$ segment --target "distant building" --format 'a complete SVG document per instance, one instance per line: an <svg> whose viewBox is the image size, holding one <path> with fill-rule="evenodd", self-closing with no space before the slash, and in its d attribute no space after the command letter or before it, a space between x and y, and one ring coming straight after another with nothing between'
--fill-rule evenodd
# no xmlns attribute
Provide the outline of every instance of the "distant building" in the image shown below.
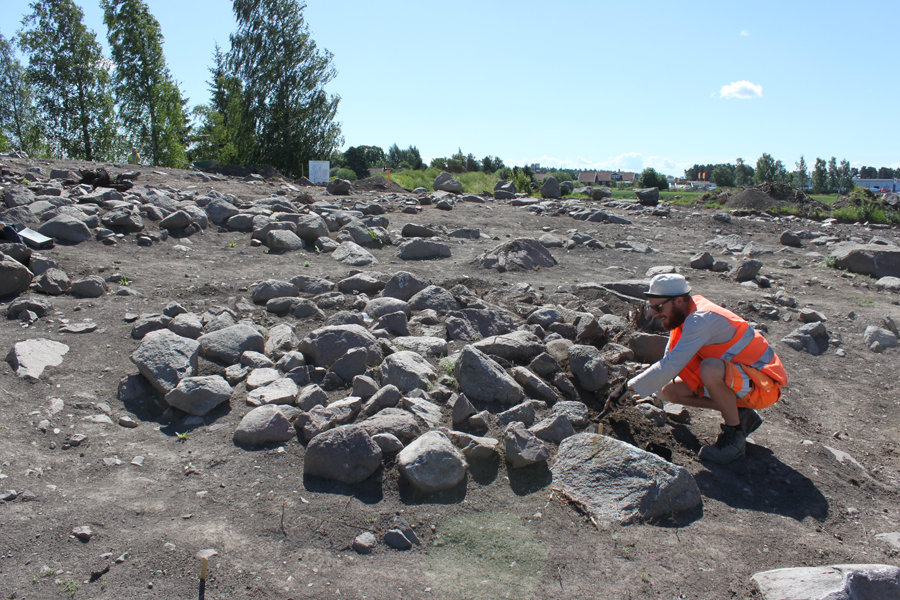
<svg viewBox="0 0 900 600"><path fill-rule="evenodd" d="M876 191L883 189L889 190L891 192L898 192L898 182L897 178L874 179L852 178L853 184Z"/></svg>
<svg viewBox="0 0 900 600"><path fill-rule="evenodd" d="M578 182L590 185L596 185L610 187L616 187L621 184L624 185L632 185L637 177L637 174L632 172L612 171L587 171L579 173Z"/></svg>

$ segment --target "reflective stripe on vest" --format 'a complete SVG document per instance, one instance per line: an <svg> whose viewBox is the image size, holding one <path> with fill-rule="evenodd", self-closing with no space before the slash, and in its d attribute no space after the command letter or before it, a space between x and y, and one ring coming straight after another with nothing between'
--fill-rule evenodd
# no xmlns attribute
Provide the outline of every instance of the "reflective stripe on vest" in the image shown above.
<svg viewBox="0 0 900 600"><path fill-rule="evenodd" d="M727 342L720 344L712 344L704 346L699 350L695 358L685 369L692 371L700 365L694 365L705 358L717 358L737 364L746 365L761 371L782 385L787 383L786 373L780 360L763 336L754 330L747 321L734 313L713 303L701 296L692 296L689 315L696 311L712 312L727 319L736 329L735 335ZM681 336L683 329L683 325L670 332L669 349L674 348Z"/></svg>

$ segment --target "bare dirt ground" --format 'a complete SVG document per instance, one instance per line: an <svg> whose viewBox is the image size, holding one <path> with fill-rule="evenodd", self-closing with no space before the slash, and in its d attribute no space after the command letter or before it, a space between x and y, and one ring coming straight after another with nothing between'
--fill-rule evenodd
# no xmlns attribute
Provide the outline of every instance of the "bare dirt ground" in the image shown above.
<svg viewBox="0 0 900 600"><path fill-rule="evenodd" d="M671 449L674 461L694 474L703 495L703 514L664 523L597 528L556 490L547 469L511 469L500 461L471 467L464 493L422 498L401 480L391 460L362 486L343 486L303 476L304 447L298 441L252 450L235 446L231 435L248 407L239 393L180 440L181 422L160 421L116 399L119 380L138 371L129 358L140 342L131 338L126 313L154 313L174 300L197 312L247 296L253 281L311 273L337 281L351 272L326 254L271 254L250 245L250 234L210 230L140 248L131 234L114 247L93 240L43 251L71 276L120 273L142 297L106 296L91 300L54 296L52 313L26 329L19 320L0 320L0 350L32 337L57 340L71 347L61 366L49 368L36 384L17 378L8 364L0 362L0 490L17 490L17 498L0 503L0 592L3 598L369 598L373 599L552 598L642 598L739 599L760 597L749 577L773 568L853 563L898 563L898 551L875 535L900 530L900 451L898 447L900 350L872 354L863 343L863 330L888 315L900 320L895 294L875 291L874 281L824 266L825 248L813 246L760 256L773 289L752 291L719 274L689 269L688 258L718 234L736 234L779 252L782 230L821 229L821 224L750 216L719 223L710 211L674 206L665 218L643 210L603 209L631 220L632 226L582 222L566 216L540 217L504 202L460 203L446 213L427 205L419 215L400 214L388 199L392 232L408 222L436 226L481 228L480 240L451 240L453 257L436 261L401 261L391 246L371 251L382 263L362 270L390 273L410 270L440 285L466 278L478 294L499 297L515 283L530 283L551 303L557 291L579 284L641 278L650 266L677 265L699 293L767 326L767 336L785 363L790 381L782 400L763 412L764 426L751 436L746 458L723 467L701 463L693 455L718 432L719 416L693 409L689 424L650 425L631 408L609 417L607 432L643 447L652 441ZM551 249L560 265L539 271L498 273L471 267L469 260L511 237L538 237L547 230L562 238L574 229L611 244L630 239L660 251L649 255L612 249ZM750 307L778 289L826 315L832 345L821 357L796 352L779 341L799 325L794 313L783 311L791 320L767 320ZM139 184L205 192L212 188L247 200L275 194L281 182L204 181L194 172L143 167ZM380 537L398 513L414 528L422 544L401 552L380 544L371 555L359 555L350 548L355 536L368 529ZM860 225L831 225L827 231L841 237L899 239L895 230L870 231ZM350 207L357 200L374 201L390 193L374 190L339 198L311 186L303 191ZM323 323L276 317L259 308L252 317L268 326L287 319L301 337ZM215 548L205 588L199 585L197 551ZM61 322L98 322L100 330L80 335L59 333ZM3 159L8 168L86 166L73 163ZM140 424L134 429L89 420L108 411L113 421L128 414ZM94 535L85 543L70 534L77 526L90 526ZM52 398L64 400L63 411L50 415ZM76 433L88 436L77 448L66 442ZM779 268L778 259L789 258L802 268ZM53 425L46 433L36 426L45 418ZM584 398L596 415L597 398Z"/></svg>

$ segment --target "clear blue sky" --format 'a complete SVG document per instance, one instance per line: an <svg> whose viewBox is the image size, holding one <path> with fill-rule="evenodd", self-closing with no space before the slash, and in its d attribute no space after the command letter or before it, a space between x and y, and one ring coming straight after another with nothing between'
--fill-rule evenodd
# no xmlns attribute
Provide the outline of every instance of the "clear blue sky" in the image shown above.
<svg viewBox="0 0 900 600"><path fill-rule="evenodd" d="M896 25L900 20L900 3L895 1L722 3L651 0L634 2L465 0L455 2L310 0L304 15L317 44L333 53L338 76L327 88L342 97L338 110L346 145L417 146L424 157L448 156L459 148L478 157L495 154L511 165L535 162L551 166L637 170L649 165L677 177L693 163L733 162L738 156L753 164L764 151L783 161L790 171L802 153L810 165L816 157L847 159L855 166L900 166L900 149L894 124L900 87L896 71ZM207 78L215 41L226 49L234 24L229 0L146 0L164 31L167 63L193 105L208 101ZM29 0L1 0L0 33L11 38L28 8ZM99 0L75 0L86 13L85 21L106 45Z"/></svg>

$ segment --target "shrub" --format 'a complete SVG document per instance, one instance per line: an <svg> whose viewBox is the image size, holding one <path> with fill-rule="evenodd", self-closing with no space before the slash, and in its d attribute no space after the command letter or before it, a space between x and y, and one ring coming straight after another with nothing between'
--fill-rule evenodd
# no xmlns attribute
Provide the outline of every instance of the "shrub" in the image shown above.
<svg viewBox="0 0 900 600"><path fill-rule="evenodd" d="M335 178L353 181L357 180L357 177L354 171L346 168L340 168L336 169L331 169L331 178L334 179Z"/></svg>

